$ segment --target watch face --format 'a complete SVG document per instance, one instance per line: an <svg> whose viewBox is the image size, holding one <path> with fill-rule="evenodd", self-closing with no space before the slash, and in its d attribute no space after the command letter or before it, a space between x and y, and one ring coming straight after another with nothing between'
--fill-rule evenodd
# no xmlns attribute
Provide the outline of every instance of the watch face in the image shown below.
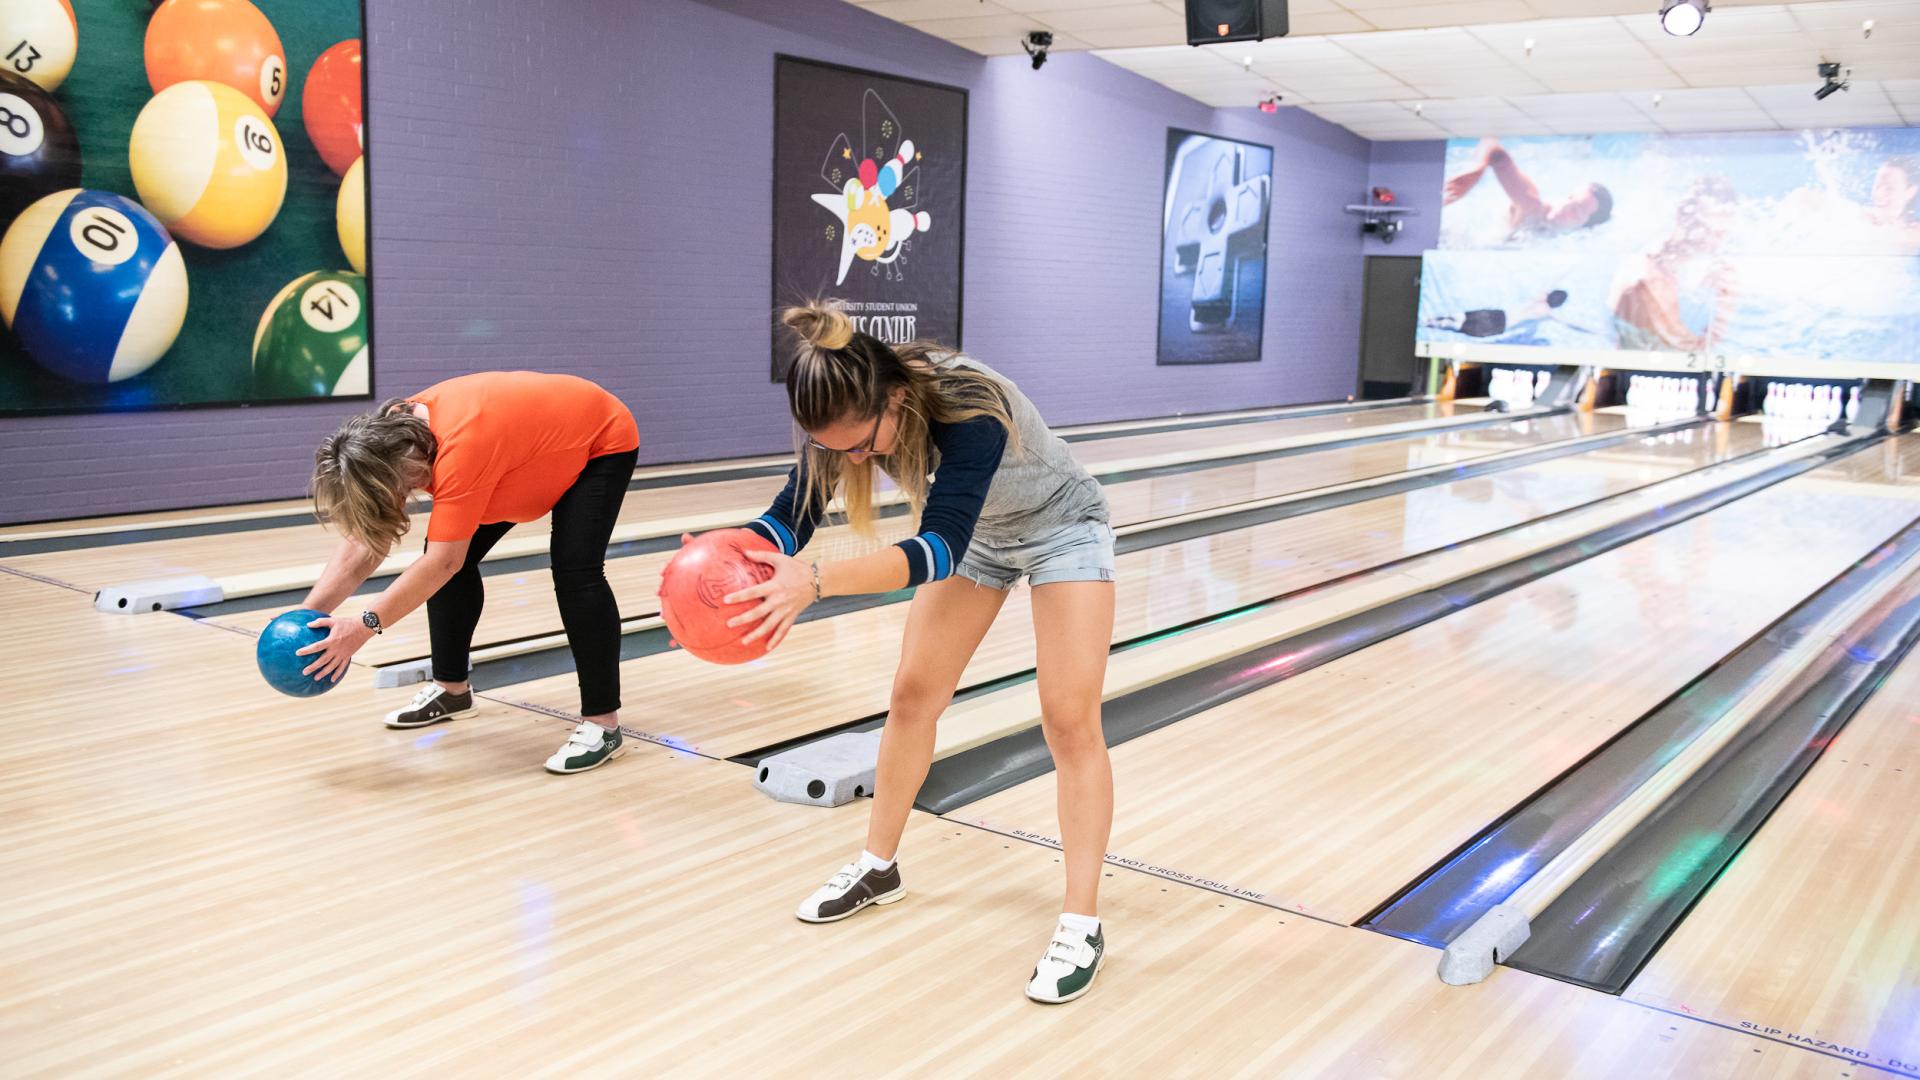
<svg viewBox="0 0 1920 1080"><path fill-rule="evenodd" d="M363 613L361 617L363 624L368 628L377 631L381 629L379 617L374 613L369 611Z"/></svg>

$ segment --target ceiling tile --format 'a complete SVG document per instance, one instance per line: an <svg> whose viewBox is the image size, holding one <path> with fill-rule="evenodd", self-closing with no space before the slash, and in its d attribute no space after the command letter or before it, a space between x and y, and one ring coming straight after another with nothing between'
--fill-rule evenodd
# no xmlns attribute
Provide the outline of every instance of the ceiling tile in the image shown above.
<svg viewBox="0 0 1920 1080"><path fill-rule="evenodd" d="M1103 6L1049 12L1045 19L1050 26L1078 34L1090 30L1112 30L1151 27L1174 33L1180 41L1185 41L1185 28L1182 21L1165 8L1153 3L1111 3Z"/></svg>
<svg viewBox="0 0 1920 1080"><path fill-rule="evenodd" d="M1003 35L1016 38L1034 29L1044 29L1045 25L1032 17L1012 14L1001 14L962 18L912 20L907 24L933 36L948 38L971 38Z"/></svg>

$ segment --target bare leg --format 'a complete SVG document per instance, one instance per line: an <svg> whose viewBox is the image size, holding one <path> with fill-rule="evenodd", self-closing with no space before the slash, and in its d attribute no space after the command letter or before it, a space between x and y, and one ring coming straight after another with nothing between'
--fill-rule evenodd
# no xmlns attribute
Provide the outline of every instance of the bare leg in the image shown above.
<svg viewBox="0 0 1920 1080"><path fill-rule="evenodd" d="M949 703L966 666L1003 605L1007 593L957 577L920 587L912 603L879 751L866 849L878 858L894 859L917 793L925 779L932 760L937 721Z"/></svg>
<svg viewBox="0 0 1920 1080"><path fill-rule="evenodd" d="M1067 582L1041 585L1033 590L1038 684L1042 706L1044 734L1056 765L1058 812L1067 878L1063 911L1097 916L1097 898L1111 826L1114 796L1110 762L1101 721L1102 689L1114 624L1115 588L1111 582Z"/></svg>

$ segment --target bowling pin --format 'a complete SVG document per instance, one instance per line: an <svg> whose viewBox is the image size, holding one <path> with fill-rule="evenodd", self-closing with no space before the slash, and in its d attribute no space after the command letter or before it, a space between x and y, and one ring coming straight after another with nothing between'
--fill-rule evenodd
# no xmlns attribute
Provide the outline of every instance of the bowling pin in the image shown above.
<svg viewBox="0 0 1920 1080"><path fill-rule="evenodd" d="M1845 410L1845 415L1850 424L1857 418L1859 406L1860 388L1857 384L1851 388Z"/></svg>

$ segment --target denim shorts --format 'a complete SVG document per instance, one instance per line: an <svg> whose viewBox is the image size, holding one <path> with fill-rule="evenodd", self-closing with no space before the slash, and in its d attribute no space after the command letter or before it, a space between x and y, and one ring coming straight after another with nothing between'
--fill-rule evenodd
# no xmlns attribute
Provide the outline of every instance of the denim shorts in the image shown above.
<svg viewBox="0 0 1920 1080"><path fill-rule="evenodd" d="M1087 521L1064 526L1006 547L989 544L975 537L955 574L981 585L1003 591L1012 588L1024 575L1033 586L1064 582L1113 581L1115 577L1115 534L1107 522Z"/></svg>

